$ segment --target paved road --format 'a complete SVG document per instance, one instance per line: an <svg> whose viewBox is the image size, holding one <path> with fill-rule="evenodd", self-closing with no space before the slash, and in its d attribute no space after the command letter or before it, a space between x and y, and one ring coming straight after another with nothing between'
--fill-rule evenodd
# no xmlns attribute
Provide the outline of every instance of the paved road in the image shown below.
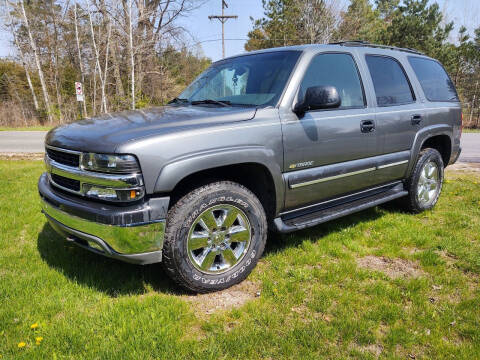
<svg viewBox="0 0 480 360"><path fill-rule="evenodd" d="M42 131L0 131L0 153L40 153L44 151L44 147L43 143L46 132ZM463 149L459 161L466 162L476 162L480 163L480 133L464 133L461 140L462 148Z"/></svg>
<svg viewBox="0 0 480 360"><path fill-rule="evenodd" d="M44 152L44 140L46 133L45 131L0 131L0 153L39 153Z"/></svg>
<svg viewBox="0 0 480 360"><path fill-rule="evenodd" d="M480 133L463 133L461 140L462 152L460 156L459 161L464 162L473 162L480 163Z"/></svg>

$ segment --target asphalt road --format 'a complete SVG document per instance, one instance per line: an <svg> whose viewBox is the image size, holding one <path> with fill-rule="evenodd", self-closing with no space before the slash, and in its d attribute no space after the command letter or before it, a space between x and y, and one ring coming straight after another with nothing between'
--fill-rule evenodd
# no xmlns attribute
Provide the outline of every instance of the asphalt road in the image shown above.
<svg viewBox="0 0 480 360"><path fill-rule="evenodd" d="M0 131L0 153L40 153L44 152L44 139L47 132L45 131Z"/></svg>
<svg viewBox="0 0 480 360"><path fill-rule="evenodd" d="M461 140L462 152L460 156L459 161L464 162L471 162L480 163L480 133L463 133Z"/></svg>
<svg viewBox="0 0 480 360"><path fill-rule="evenodd" d="M0 153L42 153L44 150L44 144L43 144L46 132L42 131L0 131ZM480 163L480 133L464 133L461 138L462 152L459 161L464 162L473 162Z"/></svg>

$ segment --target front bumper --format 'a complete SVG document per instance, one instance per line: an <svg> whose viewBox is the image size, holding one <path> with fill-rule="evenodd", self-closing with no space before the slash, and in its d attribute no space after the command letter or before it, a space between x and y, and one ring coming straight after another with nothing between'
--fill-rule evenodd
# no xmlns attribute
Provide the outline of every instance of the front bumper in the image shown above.
<svg viewBox="0 0 480 360"><path fill-rule="evenodd" d="M55 231L82 247L105 256L132 263L145 264L160 262L162 258L162 251L166 216L169 201L169 197L152 198L141 204L126 206L118 206L94 202L65 194L55 190L50 184L46 172L39 179L38 188L41 199L42 211Z"/></svg>

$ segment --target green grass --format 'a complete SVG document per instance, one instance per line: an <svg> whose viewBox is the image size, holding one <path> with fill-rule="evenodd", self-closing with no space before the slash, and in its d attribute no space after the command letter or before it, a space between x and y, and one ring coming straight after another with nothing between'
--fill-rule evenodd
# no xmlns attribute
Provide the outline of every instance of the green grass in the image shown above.
<svg viewBox="0 0 480 360"><path fill-rule="evenodd" d="M300 359L331 358L373 359L377 351L382 358L474 359L480 352L480 176L450 174L440 201L434 211L416 215L402 213L391 207L376 208L285 237L270 238L263 258L248 280L258 284L262 294L237 309L206 315L167 279L158 265L140 267L102 258L64 242L46 223L39 211L36 181L43 168L41 161L0 161L0 324L0 359ZM356 259L367 255L400 258L416 262L424 274L415 278L404 277L392 279L380 272L357 267ZM35 337L44 337L39 346L35 344ZM26 342L26 347L18 348L19 342ZM34 331L29 327L35 323L39 325Z"/></svg>
<svg viewBox="0 0 480 360"><path fill-rule="evenodd" d="M0 131L47 131L53 128L52 126L35 126L31 127L0 127Z"/></svg>
<svg viewBox="0 0 480 360"><path fill-rule="evenodd" d="M463 132L468 133L480 133L480 129L479 129L463 128Z"/></svg>

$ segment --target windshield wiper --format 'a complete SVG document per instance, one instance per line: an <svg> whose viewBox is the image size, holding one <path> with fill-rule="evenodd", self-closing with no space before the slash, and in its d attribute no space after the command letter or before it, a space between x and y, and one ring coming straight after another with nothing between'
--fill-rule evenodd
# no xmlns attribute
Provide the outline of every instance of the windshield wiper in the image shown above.
<svg viewBox="0 0 480 360"><path fill-rule="evenodd" d="M202 104L213 104L222 106L226 107L227 106L231 106L231 102L229 101L219 101L211 99L203 99L205 100L201 100L191 101L192 106L193 105Z"/></svg>
<svg viewBox="0 0 480 360"><path fill-rule="evenodd" d="M188 103L188 99L175 97L175 98L168 102L168 104L177 103Z"/></svg>

